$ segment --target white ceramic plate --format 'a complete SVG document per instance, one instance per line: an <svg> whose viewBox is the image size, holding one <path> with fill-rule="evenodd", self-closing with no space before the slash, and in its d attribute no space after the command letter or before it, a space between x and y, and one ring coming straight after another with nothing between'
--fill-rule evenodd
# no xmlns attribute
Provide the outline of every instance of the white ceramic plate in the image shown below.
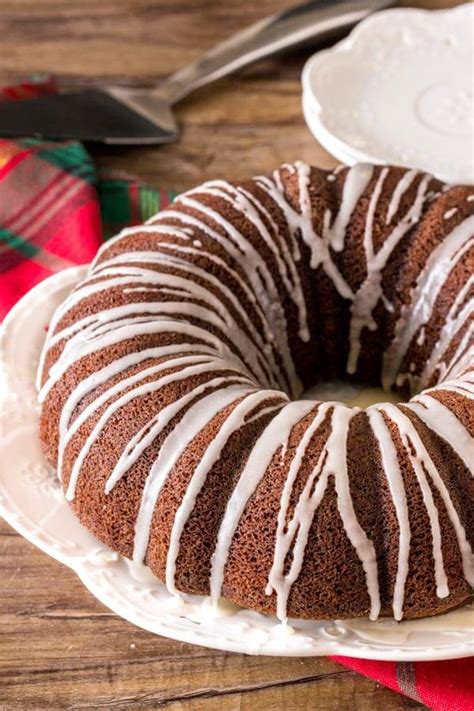
<svg viewBox="0 0 474 711"><path fill-rule="evenodd" d="M302 74L304 114L309 127L316 139L339 160L352 164L358 161L404 165L427 171L448 182L474 184L474 2L450 10L428 11L409 9L392 9L374 14L358 25L348 37L331 49L317 53L306 64Z"/></svg>
<svg viewBox="0 0 474 711"><path fill-rule="evenodd" d="M182 641L235 652L285 656L310 656L334 654L380 660L431 660L463 657L474 654L474 610L471 606L431 619L405 622L356 620L311 622L292 620L289 626L280 625L276 618L245 610L224 602L214 611L207 599L188 595L175 597L143 566L139 567L107 549L78 522L65 500L56 475L43 459L38 444L38 411L34 379L40 350L51 314L84 273L84 267L78 267L61 272L38 285L20 301L5 320L3 330L2 421L3 431L0 446L0 512L15 529L42 550L74 570L96 598L120 616L149 631Z"/></svg>

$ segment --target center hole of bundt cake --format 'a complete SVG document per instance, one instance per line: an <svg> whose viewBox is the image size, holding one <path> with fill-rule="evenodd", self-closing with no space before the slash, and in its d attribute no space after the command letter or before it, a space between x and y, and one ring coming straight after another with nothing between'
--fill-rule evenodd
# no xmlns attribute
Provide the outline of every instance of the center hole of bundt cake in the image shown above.
<svg viewBox="0 0 474 711"><path fill-rule="evenodd" d="M406 400L399 393L387 392L381 388L361 383L357 383L340 380L333 380L329 381L323 381L306 389L301 395L301 399L307 400L330 401L339 401L353 407L358 407L365 408L380 402L405 402Z"/></svg>

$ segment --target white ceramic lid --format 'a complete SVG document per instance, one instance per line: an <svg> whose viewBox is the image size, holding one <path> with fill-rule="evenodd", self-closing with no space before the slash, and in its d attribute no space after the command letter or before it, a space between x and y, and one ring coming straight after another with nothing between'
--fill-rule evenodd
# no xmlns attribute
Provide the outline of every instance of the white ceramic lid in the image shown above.
<svg viewBox="0 0 474 711"><path fill-rule="evenodd" d="M373 15L358 25L348 38L330 49L317 53L306 64L302 75L304 112L309 128L317 139L338 159L348 163L363 161L404 165L425 170L448 182L459 183L474 183L474 3L468 3L451 10L429 11L410 9L391 9Z"/></svg>

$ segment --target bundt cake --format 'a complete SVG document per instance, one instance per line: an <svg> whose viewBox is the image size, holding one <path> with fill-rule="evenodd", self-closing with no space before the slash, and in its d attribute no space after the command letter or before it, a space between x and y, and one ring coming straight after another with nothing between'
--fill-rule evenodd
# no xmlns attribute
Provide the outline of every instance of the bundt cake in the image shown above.
<svg viewBox="0 0 474 711"><path fill-rule="evenodd" d="M473 347L474 187L448 185L415 170L361 164L328 172L299 162L282 166L271 175L241 182L210 181L177 197L173 204L140 227L127 229L103 246L85 277L53 315L39 368L41 412L40 437L46 456L56 466L67 497L81 522L111 549L148 566L171 590L223 597L245 607L278 615L313 619L389 615L398 620L436 614L467 602L472 597L473 571L474 366ZM382 402L363 409L339 403L304 399L304 390L318 382L338 378L395 391L405 403Z"/></svg>

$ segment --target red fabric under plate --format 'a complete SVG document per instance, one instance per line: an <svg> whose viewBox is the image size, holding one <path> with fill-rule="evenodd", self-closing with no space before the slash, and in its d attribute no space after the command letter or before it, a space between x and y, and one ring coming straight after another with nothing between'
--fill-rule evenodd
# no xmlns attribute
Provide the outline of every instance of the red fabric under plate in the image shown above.
<svg viewBox="0 0 474 711"><path fill-rule="evenodd" d="M372 661L335 656L334 660L341 664L421 703L434 711L474 711L474 657L469 658L436 662L405 662L401 663Z"/></svg>

